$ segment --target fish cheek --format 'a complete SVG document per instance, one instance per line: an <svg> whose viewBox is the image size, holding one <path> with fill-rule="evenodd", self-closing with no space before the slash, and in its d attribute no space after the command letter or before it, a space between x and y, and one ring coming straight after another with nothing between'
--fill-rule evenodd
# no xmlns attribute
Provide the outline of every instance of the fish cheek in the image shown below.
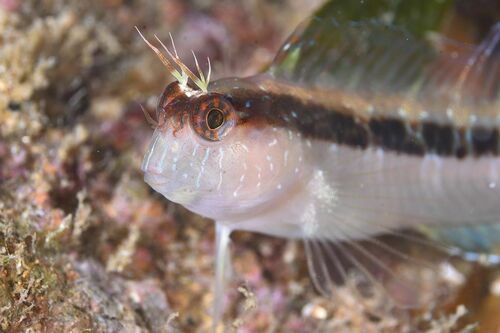
<svg viewBox="0 0 500 333"><path fill-rule="evenodd" d="M267 200L270 200L284 192L297 181L303 160L303 150L300 138L286 128L277 128L271 127L250 131L247 135L247 140L235 144L233 148L238 151L239 159L242 162L241 171L245 173L245 178L248 183L247 187L249 192L256 193Z"/></svg>

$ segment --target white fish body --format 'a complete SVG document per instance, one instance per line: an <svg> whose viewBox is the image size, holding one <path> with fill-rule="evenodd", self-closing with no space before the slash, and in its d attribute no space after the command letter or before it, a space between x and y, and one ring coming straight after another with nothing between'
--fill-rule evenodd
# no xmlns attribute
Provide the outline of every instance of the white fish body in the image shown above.
<svg viewBox="0 0 500 333"><path fill-rule="evenodd" d="M500 26L496 26L486 40L469 57L465 64L448 77L436 69L436 60L410 50L394 65L399 71L387 73L390 78L380 78L381 65L368 59L357 73L342 66L341 54L362 58L343 44L336 49L330 46L337 54L332 69L326 65L314 74L317 87L308 87L309 79L295 80L275 68L269 73L245 79L226 79L214 82L205 93L174 83L167 87L159 107L163 120L156 130L142 165L147 183L168 199L184 206L196 213L214 219L217 225L216 299L222 299L229 235L234 230L246 230L287 238L304 239L312 278L317 288L325 294L332 293L333 279L328 265L345 273L330 243L370 280L375 281L373 270L364 266L356 257L362 257L394 278L390 268L372 252L352 241L367 240L387 255L404 259L405 254L373 240L374 236L388 233L398 236L401 229L418 229L422 227L471 227L500 224L500 159L499 138ZM295 54L302 51L301 43L291 47L287 42L284 67L301 58ZM403 66L409 60L432 63L419 76ZM412 305L421 301L395 295L395 304ZM390 56L379 58L380 62L387 63L395 56L390 44L386 51ZM413 280L396 279L401 284L410 289L415 287ZM222 310L218 301L214 316L217 322ZM408 42L403 38L393 44L400 48ZM347 124L345 128L337 126L339 122Z"/></svg>

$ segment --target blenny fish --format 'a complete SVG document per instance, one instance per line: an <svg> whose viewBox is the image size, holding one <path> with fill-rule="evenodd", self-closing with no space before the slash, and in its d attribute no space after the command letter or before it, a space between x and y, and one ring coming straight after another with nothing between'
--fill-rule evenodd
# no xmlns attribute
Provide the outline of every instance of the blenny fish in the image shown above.
<svg viewBox="0 0 500 333"><path fill-rule="evenodd" d="M435 231L446 235L451 243L466 250L491 249L500 241L500 25L496 25L479 45L468 45L444 38L416 36L404 29L375 20L343 21L330 17L314 17L299 27L283 45L269 69L252 77L219 79L213 82L198 67L198 76L190 71L179 58L174 47L172 51L157 38L161 51L140 34L177 80L166 87L158 103L154 134L142 164L146 182L166 198L216 222L215 321L221 316L229 237L233 230L244 230L304 241L310 274L316 288L325 295L334 295L338 277L348 277L350 265L367 281L386 289L391 302L400 306L421 305L417 288L419 276L400 276L388 263L394 259L406 259L424 265L404 252L377 239L377 235L388 234L407 242L421 242L426 247L425 240L400 230ZM392 288L386 288L380 280L382 275L392 280Z"/></svg>

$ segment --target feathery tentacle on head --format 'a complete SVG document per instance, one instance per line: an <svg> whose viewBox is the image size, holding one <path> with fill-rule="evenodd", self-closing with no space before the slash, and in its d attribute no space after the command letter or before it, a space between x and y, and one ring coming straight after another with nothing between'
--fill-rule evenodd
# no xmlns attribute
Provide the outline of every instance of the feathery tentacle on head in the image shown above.
<svg viewBox="0 0 500 333"><path fill-rule="evenodd" d="M159 121L155 120L143 106L143 105L139 103L139 105L142 111L145 116L146 120L150 126L154 129L158 127L159 125Z"/></svg>
<svg viewBox="0 0 500 333"><path fill-rule="evenodd" d="M209 59L207 56L208 68L208 72L206 78L200 67L197 59L193 51L192 51L194 58L196 67L198 72L198 76L195 75L181 60L177 53L175 45L172 36L170 35L171 42L174 54L172 53L162 41L155 34L154 36L161 45L171 59L178 67L178 69L169 61L161 51L147 40L136 26L136 29L143 40L157 55L168 70L177 80L182 88L187 86L188 79L191 79L196 86L203 92L208 92L208 86L210 81L211 69L211 64Z"/></svg>

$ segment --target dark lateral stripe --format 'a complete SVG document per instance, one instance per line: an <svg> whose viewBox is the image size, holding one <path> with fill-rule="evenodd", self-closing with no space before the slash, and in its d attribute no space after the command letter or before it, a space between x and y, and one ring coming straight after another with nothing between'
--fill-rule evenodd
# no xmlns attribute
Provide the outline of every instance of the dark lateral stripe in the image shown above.
<svg viewBox="0 0 500 333"><path fill-rule="evenodd" d="M499 139L498 128L489 129L482 127L477 127L471 129L471 138L474 151L476 155L491 154L498 154L498 149Z"/></svg>
<svg viewBox="0 0 500 333"><path fill-rule="evenodd" d="M291 95L281 94L273 94L251 91L246 91L242 93L238 92L226 96L237 110L241 113L246 122L265 125L269 124L291 128L300 132L307 137L322 139L359 148L374 147L380 147L392 151L413 155L423 155L427 153L431 153L442 156L453 156L457 157L495 155L499 155L499 137L498 128L494 127L475 126L468 128L459 128L449 124L438 124L428 120L416 123L410 123L400 118L378 116L368 120L358 119L350 110L333 110L322 105L304 101Z"/></svg>
<svg viewBox="0 0 500 333"><path fill-rule="evenodd" d="M448 125L440 125L430 122L423 122L421 133L427 149L439 155L451 155L454 153L455 141L460 142L460 140L455 140L455 130L452 126Z"/></svg>

